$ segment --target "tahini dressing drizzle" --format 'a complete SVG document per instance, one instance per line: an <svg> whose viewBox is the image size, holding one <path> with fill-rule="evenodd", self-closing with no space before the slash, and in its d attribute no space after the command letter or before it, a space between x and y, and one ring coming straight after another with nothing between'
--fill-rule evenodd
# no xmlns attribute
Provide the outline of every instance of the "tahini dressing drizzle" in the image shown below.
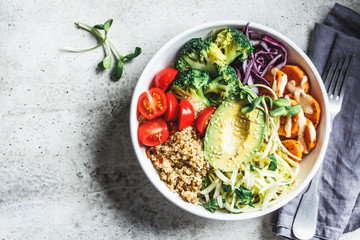
<svg viewBox="0 0 360 240"><path fill-rule="evenodd" d="M300 104L302 108L299 114L298 113L299 119L299 124L298 141L299 141L304 153L308 153L304 138L304 133L306 125L306 118L303 113L312 114L313 110L311 104L311 100L308 96L304 91L304 83L308 81L308 80L307 76L304 76L299 86L296 86L296 82L293 80L289 81L287 85L287 90L288 88L289 92L294 94L294 97L296 101ZM314 127L313 124L310 124L310 133L312 142L314 140L316 136L316 132ZM288 118L287 120L287 124L288 126L288 122L291 122L291 117L290 120ZM286 135L288 135L288 131L285 126ZM291 133L291 129L290 127L290 131Z"/></svg>
<svg viewBox="0 0 360 240"><path fill-rule="evenodd" d="M279 90L279 97L282 97L286 86L288 82L288 79L286 74L281 77L283 78L279 79L279 82L277 82L276 77L276 75L279 70L280 69L274 68L271 71L272 76L273 74L274 79L272 88L276 93L277 91L277 87Z"/></svg>

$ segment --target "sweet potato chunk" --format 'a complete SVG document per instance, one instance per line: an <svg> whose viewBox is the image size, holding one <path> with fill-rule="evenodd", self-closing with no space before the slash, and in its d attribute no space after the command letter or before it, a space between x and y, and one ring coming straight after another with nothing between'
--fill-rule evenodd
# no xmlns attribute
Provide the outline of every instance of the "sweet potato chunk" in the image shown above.
<svg viewBox="0 0 360 240"><path fill-rule="evenodd" d="M307 96L309 100L310 104L312 108L312 113L304 113L305 117L312 121L313 124L316 129L318 125L320 120L320 116L321 112L319 104L311 95L307 94Z"/></svg>
<svg viewBox="0 0 360 240"><path fill-rule="evenodd" d="M283 140L282 143L287 150L294 155L300 158L302 158L303 154L302 152L302 148L300 144L297 140L291 139L285 139L287 140Z"/></svg>
<svg viewBox="0 0 360 240"><path fill-rule="evenodd" d="M280 126L278 130L278 132L279 136L289 138L293 138L297 136L298 135L299 127L299 114L292 116L284 116L280 117ZM288 117L291 117L291 132L290 136L287 136L286 131L286 126ZM292 107L293 106L298 104L295 100L291 99L290 99Z"/></svg>
<svg viewBox="0 0 360 240"><path fill-rule="evenodd" d="M283 93L286 87L287 80L287 76L280 70L276 68L272 68L268 70L264 77L270 84L270 88L272 88L275 92L278 97L281 96L283 96ZM264 88L260 88L259 93L260 97L262 95L267 95L271 97L273 96L268 90ZM276 80L276 85L274 85L274 83Z"/></svg>
<svg viewBox="0 0 360 240"><path fill-rule="evenodd" d="M309 152L315 147L317 139L316 136L316 131L314 126L312 122L308 119L306 119L306 124L305 129L303 135L304 141L306 146L307 152Z"/></svg>
<svg viewBox="0 0 360 240"><path fill-rule="evenodd" d="M318 125L320 120L321 110L319 103L313 98L310 94L300 93L299 98L299 104L301 104L304 112L305 117L312 121L313 124L316 129ZM292 93L285 95L285 98L294 99L295 97L296 96ZM308 112L307 107L304 106L308 106L309 108L312 112Z"/></svg>
<svg viewBox="0 0 360 240"><path fill-rule="evenodd" d="M287 76L288 83L289 82L293 80L295 81L295 86L297 87L301 85L302 83L303 82L303 87L305 93L308 93L310 89L310 85L308 79L307 81L302 82L304 77L306 76L307 79L307 77L304 71L298 66L294 65L286 65L281 69L282 73L283 71ZM286 88L284 91L284 95L288 94L289 92L290 91Z"/></svg>

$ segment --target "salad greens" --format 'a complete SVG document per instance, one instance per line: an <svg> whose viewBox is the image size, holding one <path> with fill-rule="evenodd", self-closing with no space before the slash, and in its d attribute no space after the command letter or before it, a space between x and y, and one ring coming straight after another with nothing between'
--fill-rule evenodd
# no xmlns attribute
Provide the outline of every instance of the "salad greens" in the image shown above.
<svg viewBox="0 0 360 240"><path fill-rule="evenodd" d="M203 206L206 209L213 213L215 212L215 209L216 211L219 207L218 203L216 199L211 199L211 200L205 203L199 205Z"/></svg>
<svg viewBox="0 0 360 240"><path fill-rule="evenodd" d="M98 63L98 67L102 67L106 69L110 68L112 64L112 60L111 56L112 54L117 58L117 62L115 70L115 76L118 80L122 77L124 66L124 62L128 61L138 56L142 51L140 47L136 47L133 53L128 54L124 56L120 54L116 47L115 47L113 43L108 40L108 33L111 26L113 22L113 19L109 19L103 24L97 24L93 26L86 24L78 22L73 23L78 27L82 29L86 30L95 35L99 42L96 46L86 49L79 50L75 50L67 49L68 51L77 53L81 53L91 51L96 49L100 47L103 47L105 51L105 57ZM104 36L100 31L98 30L104 31Z"/></svg>
<svg viewBox="0 0 360 240"><path fill-rule="evenodd" d="M245 204L249 205L249 206L253 207L253 201L251 200L254 196L250 190L246 188L241 185L240 184L239 188L235 188L234 193L235 191L236 196Z"/></svg>
<svg viewBox="0 0 360 240"><path fill-rule="evenodd" d="M302 110L299 104L291 106L291 101L286 98L278 98L275 92L264 78L265 73L271 68L276 67L280 68L287 63L287 51L282 45L271 38L250 30L247 25L243 30L226 29L217 34L213 33L210 39L205 41L200 39L189 41L180 52L174 66L181 72L185 68L195 68L201 71L208 71L210 79L202 90L203 95L215 107L223 108L223 103L227 104L229 98L237 96L242 100L246 100L247 104L241 107L241 113L250 116L255 109L259 110L265 114L265 130L260 137L264 140L252 158L242 162L236 170L226 172L219 169L213 169L208 173L200 193L205 200L201 205L211 212L218 211L228 211L232 213L251 212L264 209L275 204L290 191L299 172L299 157L295 156L284 147L277 132L281 116L296 115ZM251 46L244 51L240 50L234 51L240 43L238 35L246 36ZM265 88L271 95L258 96L259 88ZM210 136L206 132L204 144ZM221 150L216 149L218 155L223 156ZM231 136L219 136L219 139L226 138ZM220 54L216 47L222 50ZM214 117L220 114L216 111ZM231 39L237 36L237 40ZM236 52L237 56L232 55ZM224 59L221 54L225 55Z"/></svg>
<svg viewBox="0 0 360 240"><path fill-rule="evenodd" d="M270 154L268 157L270 160L269 167L268 165L269 170L274 171L277 169L277 161L274 155L274 153Z"/></svg>

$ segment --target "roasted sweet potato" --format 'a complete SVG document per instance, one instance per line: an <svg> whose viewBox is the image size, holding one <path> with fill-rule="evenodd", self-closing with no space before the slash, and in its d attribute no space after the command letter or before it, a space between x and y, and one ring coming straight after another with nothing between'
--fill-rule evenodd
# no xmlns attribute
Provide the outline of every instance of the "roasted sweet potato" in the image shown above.
<svg viewBox="0 0 360 240"><path fill-rule="evenodd" d="M310 94L300 93L298 96L299 100L299 104L301 104L304 112L305 117L312 121L313 124L316 129L318 125L320 120L321 110L319 104ZM295 95L292 93L285 95L285 98L292 99L296 101L295 99Z"/></svg>
<svg viewBox="0 0 360 240"><path fill-rule="evenodd" d="M305 117L312 121L313 124L316 129L318 125L319 124L321 111L319 104L311 95L307 94L308 99L312 109L312 113L306 113L304 110L304 113Z"/></svg>
<svg viewBox="0 0 360 240"><path fill-rule="evenodd" d="M278 132L279 136L289 138L293 138L297 136L298 135L299 127L299 116L298 114L294 116L284 116L280 117L280 126L278 130ZM290 136L287 136L286 131L286 126L288 117L291 117L291 132ZM299 103L292 99L290 99L292 107L293 106Z"/></svg>
<svg viewBox="0 0 360 240"><path fill-rule="evenodd" d="M306 124L305 129L303 135L304 140L306 147L307 152L303 152L305 153L309 152L315 147L317 139L316 136L316 131L314 126L312 122L308 119L306 119Z"/></svg>
<svg viewBox="0 0 360 240"><path fill-rule="evenodd" d="M294 155L300 158L302 158L303 154L302 152L302 148L300 144L297 140L291 139L285 139L287 140L283 140L282 143L287 150Z"/></svg>
<svg viewBox="0 0 360 240"><path fill-rule="evenodd" d="M304 85L302 86L305 93L308 93L310 89L310 85L308 79L307 81L303 81L304 76L305 77L307 78L306 74L305 73L299 66L293 65L286 65L280 70L287 75L287 79L289 83L292 79L293 81L294 79L296 88L302 84ZM286 86L286 88L284 91L284 95L288 94L289 92L289 91Z"/></svg>
<svg viewBox="0 0 360 240"><path fill-rule="evenodd" d="M283 96L283 93L285 89L287 81L287 76L280 70L276 68L272 68L268 70L264 77L270 84L270 88L272 88L275 92L278 97L281 96L279 97ZM271 97L273 96L269 91L264 88L260 88L259 93L259 95L267 95ZM274 87L274 82L276 79L276 84Z"/></svg>

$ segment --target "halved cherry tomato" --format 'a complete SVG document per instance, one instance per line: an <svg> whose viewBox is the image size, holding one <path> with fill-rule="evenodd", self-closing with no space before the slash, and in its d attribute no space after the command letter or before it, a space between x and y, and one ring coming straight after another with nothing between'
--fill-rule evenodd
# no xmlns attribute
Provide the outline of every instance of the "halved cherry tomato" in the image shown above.
<svg viewBox="0 0 360 240"><path fill-rule="evenodd" d="M154 86L161 89L161 90L165 91L174 79L176 76L178 72L179 71L173 68L166 68L157 73L154 79Z"/></svg>
<svg viewBox="0 0 360 240"><path fill-rule="evenodd" d="M167 109L165 113L163 118L168 122L172 122L174 121L178 118L179 112L179 104L175 96L171 93L167 92L166 94L167 100Z"/></svg>
<svg viewBox="0 0 360 240"><path fill-rule="evenodd" d="M190 126L191 126L194 121L195 115L193 106L187 101L183 99L181 99L180 104L180 108L178 124L178 130L181 131L181 130Z"/></svg>
<svg viewBox="0 0 360 240"><path fill-rule="evenodd" d="M138 137L141 142L142 143L147 146L155 146L159 145L163 143L167 140L169 136L169 132L167 124L165 120L161 118L157 118L157 119L150 120L145 122L139 126L138 131Z"/></svg>
<svg viewBox="0 0 360 240"><path fill-rule="evenodd" d="M163 115L166 110L167 106L167 99L165 93L161 89L157 88L152 88L147 91L141 94L138 100L137 108L141 115L145 117L147 119L154 119L162 115Z"/></svg>
<svg viewBox="0 0 360 240"><path fill-rule="evenodd" d="M205 135L206 129L209 122L215 110L215 108L213 107L208 107L201 111L197 118L195 122L195 126L198 131L201 135Z"/></svg>

